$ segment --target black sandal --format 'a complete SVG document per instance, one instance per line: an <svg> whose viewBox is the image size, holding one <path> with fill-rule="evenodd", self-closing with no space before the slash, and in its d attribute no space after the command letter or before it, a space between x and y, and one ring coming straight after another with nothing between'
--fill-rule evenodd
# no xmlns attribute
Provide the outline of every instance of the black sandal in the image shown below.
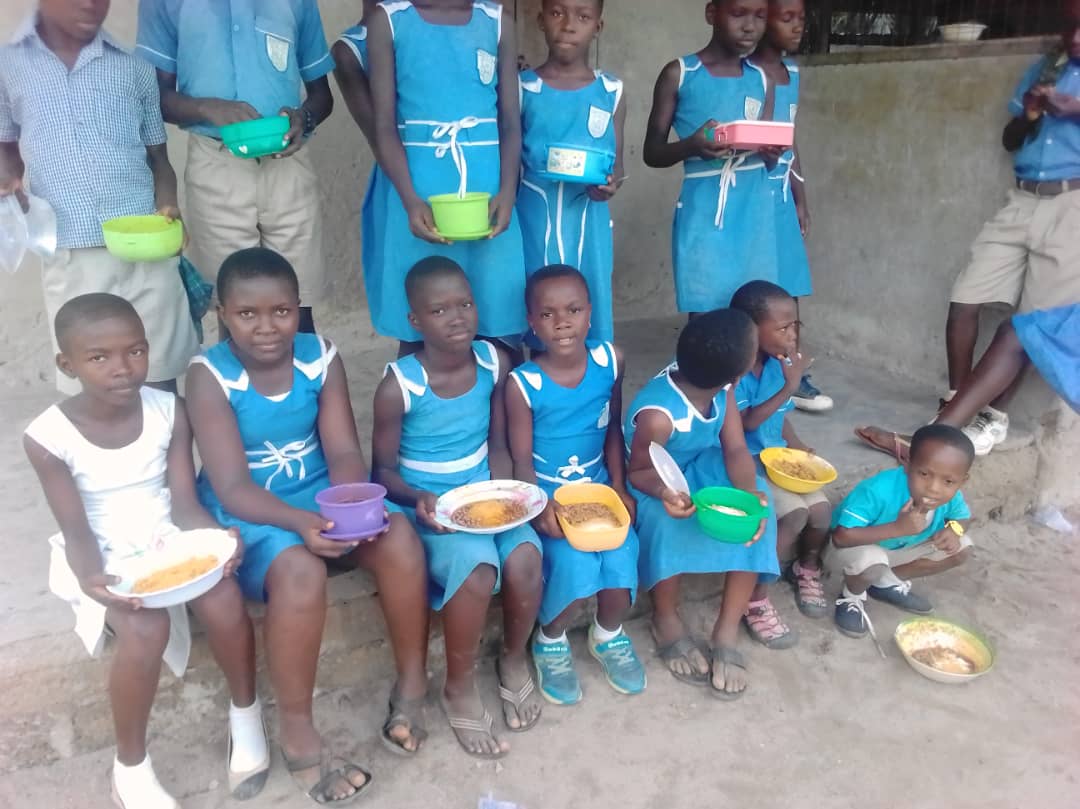
<svg viewBox="0 0 1080 809"><path fill-rule="evenodd" d="M747 667L745 659L739 651L730 647L717 647L710 650L713 670L719 664L735 666L745 671ZM709 682L711 695L719 700L732 701L742 698L749 685L740 691L730 692L716 687L710 673Z"/></svg>
<svg viewBox="0 0 1080 809"><path fill-rule="evenodd" d="M289 759L282 747L281 752L288 771L293 777L294 783L315 803L321 805L345 805L352 802L372 784L372 777L370 773L352 762L340 756L331 756L325 745L317 756L300 759ZM336 781L342 781L353 786L355 791L345 797L337 799L330 797L327 792L329 788ZM299 781L295 773L319 766L320 778L313 786L307 787ZM360 772L365 778L365 782L359 786L353 785L350 776Z"/></svg>
<svg viewBox="0 0 1080 809"><path fill-rule="evenodd" d="M381 729L380 740L385 748L393 754L406 757L414 757L419 751L424 741L429 737L423 725L423 710L426 703L426 696L414 698L405 698L399 695L396 684L389 697L388 716ZM416 744L416 749L410 750L404 747L402 743L391 735L392 729L405 727Z"/></svg>
<svg viewBox="0 0 1080 809"><path fill-rule="evenodd" d="M700 687L704 686L709 682L710 676L708 672L699 672L693 666L688 655L694 651L702 652L700 648L687 634L666 645L657 645L657 653L672 676L681 682L691 685ZM669 664L673 661L681 658L684 659L691 668L691 674L686 674L673 670Z"/></svg>

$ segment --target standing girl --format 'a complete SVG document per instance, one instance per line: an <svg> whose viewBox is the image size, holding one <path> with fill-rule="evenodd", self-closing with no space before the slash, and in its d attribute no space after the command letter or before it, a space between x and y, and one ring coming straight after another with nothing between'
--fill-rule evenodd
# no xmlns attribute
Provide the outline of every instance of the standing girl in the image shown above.
<svg viewBox="0 0 1080 809"><path fill-rule="evenodd" d="M513 20L499 4L487 0L397 0L380 4L370 24L368 40L375 115L375 142L379 163L392 184L381 201L372 200L364 238L377 243L371 266L364 266L379 288L369 302L376 331L408 343L422 339L408 318L409 306L401 293L406 272L421 259L433 254L446 256L465 268L477 297L480 333L516 346L524 329L524 260L520 229L514 212L520 164L521 136ZM491 235L478 240L451 243L436 231L429 196L454 193L489 192ZM403 353L418 347L402 345Z"/></svg>
<svg viewBox="0 0 1080 809"><path fill-rule="evenodd" d="M297 785L319 804L347 800L369 784L370 777L356 765L332 754L312 723L312 697L326 613L326 560L372 569L395 657L398 679L391 692L389 714L380 734L382 742L396 753L414 754L424 738L421 709L426 692L427 607L424 590L423 549L403 514L390 514L385 534L370 543L340 542L322 536L334 526L319 515L314 496L331 485L369 480L358 438L343 365L334 345L318 335L299 333L298 284L294 270L282 256L264 248L252 248L230 255L218 274L219 313L231 336L191 362L187 385L194 433L204 465L198 487L200 499L221 524L240 528L248 549L237 576L247 598L266 602L265 639L269 677L278 702L281 751Z"/></svg>
<svg viewBox="0 0 1080 809"><path fill-rule="evenodd" d="M612 341L614 334L612 310L613 230L608 203L623 182L623 134L626 112L622 80L588 66L589 50L603 28L603 0L544 0L538 19L549 48L548 60L534 70L528 70L520 75L523 144L522 173L518 206L525 251L525 267L528 275L550 264L566 264L579 269L585 277L592 302L592 317L588 338L601 341ZM605 184L590 186L547 179L548 147L558 143L610 152L615 165Z"/></svg>
<svg viewBox="0 0 1080 809"><path fill-rule="evenodd" d="M771 147L754 152L732 150L713 141L708 131L722 122L744 119L769 119L772 99L763 71L744 59L756 46L764 33L768 0L711 0L706 8L706 18L713 30L711 42L702 50L669 63L657 79L643 152L646 165L662 169L683 162L685 174L673 224L673 262L678 310L693 314L727 306L734 291L750 279L776 280L775 211L768 189L768 166L774 165L781 150ZM680 139L668 142L672 126Z"/></svg>

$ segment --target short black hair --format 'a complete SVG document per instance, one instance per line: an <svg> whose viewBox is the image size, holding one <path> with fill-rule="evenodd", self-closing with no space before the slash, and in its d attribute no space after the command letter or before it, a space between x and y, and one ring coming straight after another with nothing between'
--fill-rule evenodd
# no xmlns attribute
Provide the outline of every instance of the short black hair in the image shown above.
<svg viewBox="0 0 1080 809"><path fill-rule="evenodd" d="M768 315L770 303L775 300L789 299L793 300L793 296L776 284L762 280L754 280L743 285L734 294L730 303L731 308L740 310L750 316L756 324L760 324Z"/></svg>
<svg viewBox="0 0 1080 809"><path fill-rule="evenodd" d="M676 356L679 371L691 384L704 389L719 388L736 381L748 368L753 358L756 345L756 328L749 315L739 310L727 308L714 310L701 314L690 321L680 334L677 345Z"/></svg>
<svg viewBox="0 0 1080 809"><path fill-rule="evenodd" d="M600 11L603 11L604 5L604 0L593 0L598 7ZM541 7L547 4L548 0L541 0Z"/></svg>
<svg viewBox="0 0 1080 809"><path fill-rule="evenodd" d="M108 293L89 293L77 296L65 302L56 313L54 320L54 334L61 351L68 351L71 335L79 328L88 324L114 318L128 318L138 323L140 328L145 327L132 304L124 298Z"/></svg>
<svg viewBox="0 0 1080 809"><path fill-rule="evenodd" d="M526 280L525 296L527 311L533 311L534 296L539 285L547 281L557 279L574 279L581 283L591 303L591 294L585 276L577 269L567 264L552 264L539 269Z"/></svg>
<svg viewBox="0 0 1080 809"><path fill-rule="evenodd" d="M434 255L420 260L410 269L405 278L405 293L410 305L414 303L415 297L426 282L432 279L453 276L459 276L467 281L467 276L461 266L451 259L443 256Z"/></svg>
<svg viewBox="0 0 1080 809"><path fill-rule="evenodd" d="M299 299L299 283L295 270L285 257L273 250L263 247L253 247L236 251L225 259L217 275L217 295L220 302L224 303L233 284L238 281L256 278L270 278L285 280Z"/></svg>
<svg viewBox="0 0 1080 809"><path fill-rule="evenodd" d="M909 458L914 459L922 448L928 443L939 443L956 448L966 455L969 467L975 461L975 449L971 440L961 429L948 425L937 423L932 423L917 430L912 437L909 449Z"/></svg>

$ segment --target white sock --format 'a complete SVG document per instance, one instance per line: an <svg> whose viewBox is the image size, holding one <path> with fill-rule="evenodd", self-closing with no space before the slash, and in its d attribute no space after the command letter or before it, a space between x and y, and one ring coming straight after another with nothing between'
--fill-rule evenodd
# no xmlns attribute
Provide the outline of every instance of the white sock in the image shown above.
<svg viewBox="0 0 1080 809"><path fill-rule="evenodd" d="M539 643L546 645L560 643L568 643L568 639L565 631L555 638L550 638L545 635L542 628L538 628L537 633L537 639Z"/></svg>
<svg viewBox="0 0 1080 809"><path fill-rule="evenodd" d="M126 809L177 809L178 805L174 798L163 788L156 778L148 753L143 761L133 766L128 766L121 763L118 758L114 759L113 780L116 792Z"/></svg>
<svg viewBox="0 0 1080 809"><path fill-rule="evenodd" d="M268 750L262 719L262 711L260 702L257 697L251 706L241 708L231 703L229 710L229 723L232 742L232 752L229 768L234 772L245 772L253 769L265 760Z"/></svg>
<svg viewBox="0 0 1080 809"><path fill-rule="evenodd" d="M866 601L867 597L865 592L858 594L852 593L849 589L847 585L845 584L842 591L842 596L845 598L851 598L856 599L862 601Z"/></svg>
<svg viewBox="0 0 1080 809"><path fill-rule="evenodd" d="M604 643L613 639L623 631L621 623L615 630L609 630L603 627L594 619L594 623L592 629L592 635L594 640L598 643Z"/></svg>

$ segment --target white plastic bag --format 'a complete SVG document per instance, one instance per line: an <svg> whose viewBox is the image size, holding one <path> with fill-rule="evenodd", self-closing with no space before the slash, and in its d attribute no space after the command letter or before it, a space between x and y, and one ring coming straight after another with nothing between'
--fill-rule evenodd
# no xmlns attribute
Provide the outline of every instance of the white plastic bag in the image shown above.
<svg viewBox="0 0 1080 809"><path fill-rule="evenodd" d="M26 221L18 201L14 195L0 196L0 270L10 273L14 273L18 270L26 251L28 240Z"/></svg>

